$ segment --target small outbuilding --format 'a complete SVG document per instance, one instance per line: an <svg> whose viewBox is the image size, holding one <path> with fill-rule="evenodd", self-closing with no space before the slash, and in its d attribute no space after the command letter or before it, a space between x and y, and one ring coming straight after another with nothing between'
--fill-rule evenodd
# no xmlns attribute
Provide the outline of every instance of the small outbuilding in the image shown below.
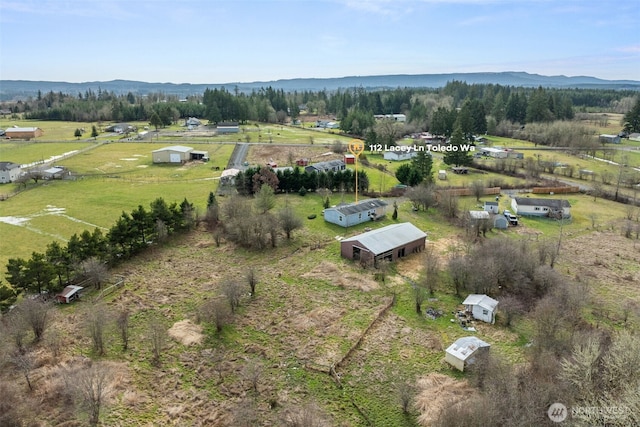
<svg viewBox="0 0 640 427"><path fill-rule="evenodd" d="M56 301L60 303L69 303L75 300L80 298L81 292L84 288L80 286L71 285L64 288L62 292L56 295Z"/></svg>
<svg viewBox="0 0 640 427"><path fill-rule="evenodd" d="M438 173L438 179L441 180L446 180L447 178L447 174L446 170L439 170Z"/></svg>
<svg viewBox="0 0 640 427"><path fill-rule="evenodd" d="M493 226L495 229L499 229L503 230L508 228L509 220L508 222L507 218L501 215L496 215L493 219Z"/></svg>
<svg viewBox="0 0 640 427"><path fill-rule="evenodd" d="M360 261L367 264L376 265L378 261L385 260L394 261L409 254L422 251L425 247L427 234L412 224L407 222L407 223L394 224L341 240L341 255L346 258Z"/></svg>
<svg viewBox="0 0 640 427"><path fill-rule="evenodd" d="M229 168L231 169L226 169L222 172L220 177L221 183L221 184L226 185L235 185L235 180L238 174L241 172L240 169L234 168Z"/></svg>
<svg viewBox="0 0 640 427"><path fill-rule="evenodd" d="M474 336L469 336L467 337L463 337L457 340L446 349L445 361L454 367L463 372L468 366L473 364L479 356L488 352L491 345Z"/></svg>
<svg viewBox="0 0 640 427"><path fill-rule="evenodd" d="M344 154L344 156L343 160L345 164L355 164L356 158L356 156L352 154Z"/></svg>
<svg viewBox="0 0 640 427"><path fill-rule="evenodd" d="M496 202L490 201L485 201L483 205L483 210L494 214L498 214L499 212L499 204L496 200Z"/></svg>
<svg viewBox="0 0 640 427"><path fill-rule="evenodd" d="M483 321L491 324L495 323L495 317L498 301L484 294L470 294L462 303L465 307L465 311L469 312L474 319Z"/></svg>

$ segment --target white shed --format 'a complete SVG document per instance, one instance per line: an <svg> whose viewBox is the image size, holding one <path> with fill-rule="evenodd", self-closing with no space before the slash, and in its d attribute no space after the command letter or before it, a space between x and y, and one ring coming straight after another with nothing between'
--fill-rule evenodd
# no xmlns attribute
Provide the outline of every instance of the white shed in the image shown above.
<svg viewBox="0 0 640 427"><path fill-rule="evenodd" d="M495 315L498 303L498 301L483 294L470 294L463 302L466 311L471 313L474 319L480 320L492 324L495 322Z"/></svg>
<svg viewBox="0 0 640 427"><path fill-rule="evenodd" d="M438 179L441 180L446 180L447 178L447 174L446 170L439 170L438 173Z"/></svg>
<svg viewBox="0 0 640 427"><path fill-rule="evenodd" d="M457 340L450 346L446 350L445 361L459 370L462 371L468 366L474 363L479 355L489 350L490 346L489 344L474 336L469 336L467 337L463 337Z"/></svg>

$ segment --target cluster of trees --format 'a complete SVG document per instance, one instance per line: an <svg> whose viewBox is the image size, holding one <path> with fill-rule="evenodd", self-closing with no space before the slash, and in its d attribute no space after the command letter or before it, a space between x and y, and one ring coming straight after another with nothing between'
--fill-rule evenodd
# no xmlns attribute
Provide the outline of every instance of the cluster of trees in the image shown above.
<svg viewBox="0 0 640 427"><path fill-rule="evenodd" d="M411 186L415 186L424 182L429 183L433 182L433 175L432 171L433 161L431 154L425 151L417 151L416 155L409 163L402 164L396 171L396 177L401 184Z"/></svg>
<svg viewBox="0 0 640 427"><path fill-rule="evenodd" d="M464 135L492 132L502 122L523 124L542 123L573 118L576 110L606 109L613 111L628 112L638 94L632 91L593 89L564 89L526 88L487 84L470 84L453 80L441 89L401 88L390 90L367 90L363 88L342 89L333 92L319 91L285 92L281 89L263 88L248 93L240 92L236 87L231 93L224 88L208 89L201 95L189 97L188 102L181 102L174 96L155 94L142 98L131 93L120 96L102 91L74 95L51 92L30 100L4 105L14 112L24 112L27 118L51 120L86 121L143 121L157 115L165 126L182 118L194 116L206 118L215 123L223 121L283 123L287 118L296 119L299 115L301 106L311 113L334 116L341 121L341 129L348 133L370 138L372 142L387 142L380 137L373 115L378 114L405 113L408 117L408 124L414 128L448 136L452 135L457 115L461 116L460 123ZM630 130L636 129L633 120L627 120Z"/></svg>
<svg viewBox="0 0 640 427"><path fill-rule="evenodd" d="M105 279L107 265L116 263L132 256L144 249L154 241L161 241L174 233L191 229L195 223L195 210L193 205L185 199L181 204L173 203L168 205L161 197L150 203L150 209L146 209L141 205L130 213L123 212L121 216L105 235L98 227L92 232L86 230L79 235L74 233L65 246L56 241L51 242L44 252L33 252L31 258L25 259L19 257L9 259L7 266L7 280L12 287L0 284L0 299L4 306L10 305L20 292L30 292L40 294L44 292L56 292L62 289L66 284L78 279L90 279L98 288Z"/></svg>
<svg viewBox="0 0 640 427"><path fill-rule="evenodd" d="M279 170L275 172L270 168L266 167L247 168L236 176L236 188L239 194L248 196L256 194L265 183L274 190L286 193L304 191L300 192L305 195L307 191L315 191L319 189L327 189L331 191L344 191L351 192L355 191L356 181L356 173L350 169L339 171L308 172L298 167L293 167L293 169ZM369 190L369 179L367 173L359 170L357 175L358 181L358 188L361 193Z"/></svg>
<svg viewBox="0 0 640 427"><path fill-rule="evenodd" d="M257 249L264 249L268 247L276 247L279 237L283 232L287 239L291 239L293 231L302 227L302 221L290 206L286 206L275 214L271 212L276 204L274 189L268 184L263 183L253 199L239 195L229 198L221 208L217 208L217 203L212 204L208 211L207 217L218 242L222 232L225 238L243 247Z"/></svg>

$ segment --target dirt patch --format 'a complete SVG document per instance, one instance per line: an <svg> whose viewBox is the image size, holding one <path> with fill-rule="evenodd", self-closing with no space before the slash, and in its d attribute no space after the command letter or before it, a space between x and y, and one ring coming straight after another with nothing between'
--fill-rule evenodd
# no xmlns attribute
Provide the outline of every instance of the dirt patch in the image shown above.
<svg viewBox="0 0 640 427"><path fill-rule="evenodd" d="M257 146L252 146L246 160L252 164L265 164L270 161L275 162L280 167L291 166L289 159L293 159L294 163L296 159L310 159L310 163L341 159L344 157L340 154L331 153L326 146L309 147L311 146L302 147L291 145L292 146L274 145L261 145Z"/></svg>
<svg viewBox="0 0 640 427"><path fill-rule="evenodd" d="M419 390L415 401L415 405L420 412L418 419L419 424L423 426L431 426L436 422L442 410L453 405L460 404L473 396L473 388L465 381L459 381L445 375L437 373L432 373L418 379L417 386Z"/></svg>
<svg viewBox="0 0 640 427"><path fill-rule="evenodd" d="M364 291L370 291L379 288L379 284L374 280L365 278L360 274L351 273L347 271L341 270L335 264L325 261L312 270L302 275L303 278L325 280L330 277L333 284L341 288L358 289Z"/></svg>
<svg viewBox="0 0 640 427"><path fill-rule="evenodd" d="M169 336L187 346L201 343L204 338L202 331L202 326L194 324L189 320L187 319L175 323L168 331Z"/></svg>

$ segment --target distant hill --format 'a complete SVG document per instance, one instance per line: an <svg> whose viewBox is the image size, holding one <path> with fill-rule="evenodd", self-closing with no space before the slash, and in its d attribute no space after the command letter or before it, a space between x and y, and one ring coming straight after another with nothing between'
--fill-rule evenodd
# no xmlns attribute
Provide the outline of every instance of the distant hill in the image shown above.
<svg viewBox="0 0 640 427"><path fill-rule="evenodd" d="M462 73L403 75L353 76L334 78L301 78L270 81L215 83L208 84L172 83L154 83L124 80L101 81L77 83L42 81L8 80L0 80L0 101L14 100L37 96L38 91L45 93L52 91L72 94L83 93L90 89L95 92L101 90L115 93L119 95L130 93L141 95L152 93L162 93L184 97L203 93L206 88L214 89L223 87L230 91L237 89L245 93L265 87L290 91L312 91L325 90L332 91L346 88L361 87L369 90L402 87L425 88L439 88L454 80L466 82L470 84L499 84L504 86L562 88L585 88L631 90L640 90L640 81L628 80L605 80L587 76L546 76L521 72L496 72L492 73Z"/></svg>

